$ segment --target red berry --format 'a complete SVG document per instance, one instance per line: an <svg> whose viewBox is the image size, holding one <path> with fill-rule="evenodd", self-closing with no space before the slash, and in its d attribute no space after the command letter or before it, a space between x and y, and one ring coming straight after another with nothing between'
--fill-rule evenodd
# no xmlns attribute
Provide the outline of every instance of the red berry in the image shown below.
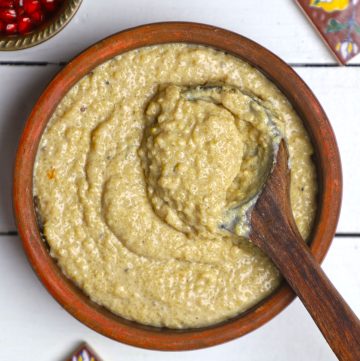
<svg viewBox="0 0 360 361"><path fill-rule="evenodd" d="M45 9L49 12L53 12L56 8L58 5L58 1L54 0L41 0L41 2Z"/></svg>
<svg viewBox="0 0 360 361"><path fill-rule="evenodd" d="M0 33L2 33L5 29L5 23L0 20Z"/></svg>
<svg viewBox="0 0 360 361"><path fill-rule="evenodd" d="M39 1L40 0L23 0L23 5L24 9L27 14L31 14L37 11L41 10L41 5Z"/></svg>
<svg viewBox="0 0 360 361"><path fill-rule="evenodd" d="M31 17L26 16L22 16L18 21L18 30L20 34L24 34L30 31L32 27L32 22L30 18Z"/></svg>
<svg viewBox="0 0 360 361"><path fill-rule="evenodd" d="M23 9L25 12L24 7L24 0L16 0L15 3L15 8L18 12L21 9Z"/></svg>
<svg viewBox="0 0 360 361"><path fill-rule="evenodd" d="M10 23L12 24L7 24L6 27L5 32L8 34L16 34L18 29L18 28L16 23Z"/></svg>
<svg viewBox="0 0 360 361"><path fill-rule="evenodd" d="M25 14L25 11L23 7L20 7L16 9L17 15L19 17Z"/></svg>
<svg viewBox="0 0 360 361"><path fill-rule="evenodd" d="M14 6L14 0L0 0L0 7L9 8L13 8Z"/></svg>
<svg viewBox="0 0 360 361"><path fill-rule="evenodd" d="M23 15L25 12L23 5L23 0L16 0L14 1L15 5L14 5L18 16L21 15Z"/></svg>
<svg viewBox="0 0 360 361"><path fill-rule="evenodd" d="M45 17L44 18L44 13L40 10L38 11L37 11L31 14L30 17L31 19L34 24L39 24L43 22Z"/></svg>
<svg viewBox="0 0 360 361"><path fill-rule="evenodd" d="M13 21L16 17L17 15L15 10L13 9L4 9L0 8L0 20L5 21L3 22L9 23Z"/></svg>

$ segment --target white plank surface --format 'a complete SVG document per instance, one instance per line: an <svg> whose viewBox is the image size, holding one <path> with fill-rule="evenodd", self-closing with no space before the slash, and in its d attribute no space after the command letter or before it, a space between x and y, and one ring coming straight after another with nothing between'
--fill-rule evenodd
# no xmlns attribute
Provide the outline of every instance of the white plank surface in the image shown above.
<svg viewBox="0 0 360 361"><path fill-rule="evenodd" d="M338 141L343 162L344 180L344 191L342 211L338 228L338 232L360 232L360 224L358 220L360 197L360 192L358 184L360 177L360 168L358 164L360 157L360 148L357 143L360 138L359 113L356 105L360 98L360 68L336 68L331 67L321 68L295 68L313 90L325 109L334 128ZM11 196L12 166L18 138L26 118L41 91L60 67L53 65L46 66L0 66L0 163L2 167L0 182L0 197L2 206L0 208L0 233L15 229L12 213Z"/></svg>
<svg viewBox="0 0 360 361"><path fill-rule="evenodd" d="M43 89L60 67L55 66L0 66L0 163L1 167L0 178L0 232L6 232L15 228L12 211L12 202L11 198L12 182L12 169L17 145L24 123L36 100L40 95Z"/></svg>
<svg viewBox="0 0 360 361"><path fill-rule="evenodd" d="M66 61L91 44L111 34L127 28L140 25L146 23L164 21L191 21L207 23L229 29L251 38L268 48L288 62L297 63L335 63L334 59L308 22L292 0L272 0L242 1L226 0L219 1L199 0L121 0L108 0L104 1L84 0L78 14L66 28L51 40L41 45L26 50L15 52L0 52L0 61L49 61L53 62ZM359 57L352 62L360 63Z"/></svg>
<svg viewBox="0 0 360 361"><path fill-rule="evenodd" d="M360 68L307 68L296 68L299 74L310 87L319 100L328 116L334 130L337 140L342 160L344 188L342 208L338 228L338 232L360 232L359 212L360 208L360 191L359 187L360 173L359 160L360 162L360 149L359 145L360 133L360 115L358 106L360 98Z"/></svg>
<svg viewBox="0 0 360 361"><path fill-rule="evenodd" d="M320 333L300 302L297 300L278 316L261 328L246 336L223 345L199 351L167 353L143 350L120 344L104 337L89 329L76 320L60 307L45 290L32 271L24 255L20 241L16 236L0 238L1 251L0 256L0 309L1 325L0 338L1 360L25 360L34 361L63 360L68 352L80 342L85 341L94 347L105 361L117 360L138 361L142 360L157 361L172 359L173 360L205 360L209 361L222 359L228 361L236 360L267 361L331 361L336 359L329 347L322 338ZM360 315L360 278L358 270L358 262L360 255L360 239L336 238L324 263L324 268L333 282L357 314Z"/></svg>

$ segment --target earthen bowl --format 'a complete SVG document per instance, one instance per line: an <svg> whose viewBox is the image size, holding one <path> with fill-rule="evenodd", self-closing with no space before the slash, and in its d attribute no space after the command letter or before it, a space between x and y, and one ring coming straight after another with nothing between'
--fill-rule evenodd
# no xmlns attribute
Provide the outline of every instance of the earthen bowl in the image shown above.
<svg viewBox="0 0 360 361"><path fill-rule="evenodd" d="M321 263L330 245L336 229L340 209L342 188L342 177L339 153L331 126L320 104L309 88L288 65L272 53L256 43L235 33L215 27L201 24L173 22L145 25L118 33L97 43L79 55L60 71L41 95L27 121L18 148L15 166L13 196L15 216L24 247L31 264L40 279L51 294L66 310L83 323L100 333L121 342L145 348L163 350L182 350L197 349L222 343L241 336L259 327L282 311L296 297L285 282L268 298L248 311L230 320L210 327L198 329L173 330L146 326L118 317L94 303L63 275L56 262L49 255L47 244L42 238L37 224L32 193L34 161L40 138L47 123L58 103L74 84L98 65L117 55L136 48L157 44L179 42L206 45L232 54L248 62L257 68L279 87L288 98L302 119L314 146L319 186L317 215L309 243L314 257Z"/></svg>

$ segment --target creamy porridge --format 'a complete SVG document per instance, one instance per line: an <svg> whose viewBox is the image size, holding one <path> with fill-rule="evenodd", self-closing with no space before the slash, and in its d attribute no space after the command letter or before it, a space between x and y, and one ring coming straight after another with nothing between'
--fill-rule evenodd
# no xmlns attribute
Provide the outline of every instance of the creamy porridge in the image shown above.
<svg viewBox="0 0 360 361"><path fill-rule="evenodd" d="M309 235L315 214L316 176L311 157L313 150L300 120L282 93L259 72L241 60L210 48L183 44L171 44L144 48L126 53L103 64L76 84L57 107L41 139L34 172L34 195L43 232L50 246L51 252L65 274L72 280L94 301L123 317L145 324L175 328L201 327L219 322L243 312L272 292L280 282L279 273L270 260L246 239L247 226L246 205L261 188L272 166L275 139L282 135L288 143L291 167L291 200L294 217L304 239ZM228 231L228 221L234 217L238 220L235 230L236 235Z"/></svg>

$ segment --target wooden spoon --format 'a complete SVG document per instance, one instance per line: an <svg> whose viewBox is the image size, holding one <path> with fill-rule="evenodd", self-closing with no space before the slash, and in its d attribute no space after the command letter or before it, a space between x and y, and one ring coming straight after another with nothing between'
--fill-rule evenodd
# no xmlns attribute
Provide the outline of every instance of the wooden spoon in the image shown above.
<svg viewBox="0 0 360 361"><path fill-rule="evenodd" d="M330 346L339 359L343 361L360 361L360 321L332 284L312 255L308 247L299 233L292 214L289 195L290 183L290 171L288 167L288 154L285 142L281 140L275 166L267 181L265 186L251 214L251 228L250 237L251 241L265 252L273 261L294 291L299 297L317 325Z"/></svg>

